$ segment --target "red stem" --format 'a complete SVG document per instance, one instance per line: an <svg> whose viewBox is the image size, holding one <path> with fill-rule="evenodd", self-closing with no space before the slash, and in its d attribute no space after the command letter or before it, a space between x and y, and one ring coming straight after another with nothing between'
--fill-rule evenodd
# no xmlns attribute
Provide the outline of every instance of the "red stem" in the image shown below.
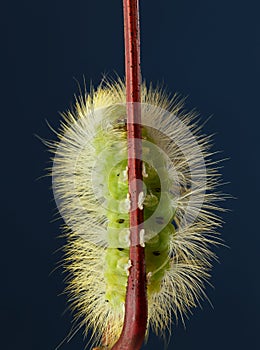
<svg viewBox="0 0 260 350"><path fill-rule="evenodd" d="M126 85L127 119L128 157L128 169L129 193L131 202L130 221L130 255L131 265L129 272L125 306L125 315L123 329L119 339L112 349L115 350L137 350L141 348L145 336L147 324L147 299L146 286L145 255L144 248L140 244L140 231L143 226L143 210L138 207L138 201L139 193L142 192L142 167L141 154L142 150L141 139L141 112L140 108L141 98L141 81L140 58L140 39L139 16L139 7L138 0L123 0L124 10L125 59Z"/></svg>

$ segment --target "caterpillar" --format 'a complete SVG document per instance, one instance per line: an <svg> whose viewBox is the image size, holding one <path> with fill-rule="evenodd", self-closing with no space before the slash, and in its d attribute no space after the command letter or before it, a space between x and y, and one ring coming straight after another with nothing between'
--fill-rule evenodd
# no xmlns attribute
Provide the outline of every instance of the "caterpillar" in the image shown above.
<svg viewBox="0 0 260 350"><path fill-rule="evenodd" d="M109 350L117 340L121 332L124 318L124 305L128 275L131 264L129 257L129 214L130 206L128 193L125 83L119 79L118 81L103 81L96 90L76 97L75 108L64 113L58 136L58 140L49 144L51 150L54 154L52 172L53 193L60 213L65 222L64 229L67 239L65 250L64 266L68 273L66 292L72 309L75 313L75 330L84 327L87 335L92 330L92 346L105 346ZM150 329L157 334L164 336L169 330L173 319L184 318L191 309L200 303L200 298L205 297L205 282L209 279L212 260L215 256L211 249L212 244L218 243L217 231L222 222L215 210L221 210L218 204L222 195L216 190L220 183L218 170L211 158L210 137L203 135L195 112L184 112L184 102L175 95L172 99L161 89L143 84L141 90L143 189L139 196L138 204L144 211L144 225L139 243L145 247L145 257L147 280L148 314L147 337Z"/></svg>

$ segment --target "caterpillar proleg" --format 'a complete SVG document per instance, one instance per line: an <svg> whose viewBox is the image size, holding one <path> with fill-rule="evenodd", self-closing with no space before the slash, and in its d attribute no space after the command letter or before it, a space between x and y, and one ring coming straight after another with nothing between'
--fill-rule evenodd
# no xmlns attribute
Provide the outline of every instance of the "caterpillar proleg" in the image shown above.
<svg viewBox="0 0 260 350"><path fill-rule="evenodd" d="M75 109L64 114L60 130L58 134L59 140L51 145L54 155L52 173L54 195L59 210L65 222L67 239L66 254L64 265L69 274L67 289L71 307L75 312L75 318L88 333L92 330L93 345L102 346L111 349L121 333L124 317L124 306L128 273L131 266L129 255L130 238L129 233L129 222L130 200L128 192L128 184L125 85L121 80L110 82L104 82L92 93L79 96L76 100ZM138 194L138 206L144 213L144 225L140 230L140 245L145 247L145 256L147 283L148 313L147 335L150 329L157 334L164 335L169 329L174 317L183 319L190 309L198 305L200 297L205 297L204 284L208 280L213 254L210 246L218 241L215 231L221 226L221 220L216 214L221 196L217 190L219 183L218 170L211 159L210 138L202 134L201 128L194 112L188 113L183 111L183 101L176 97L170 98L161 89L148 88L144 82L141 88L142 143L142 157L143 191Z"/></svg>

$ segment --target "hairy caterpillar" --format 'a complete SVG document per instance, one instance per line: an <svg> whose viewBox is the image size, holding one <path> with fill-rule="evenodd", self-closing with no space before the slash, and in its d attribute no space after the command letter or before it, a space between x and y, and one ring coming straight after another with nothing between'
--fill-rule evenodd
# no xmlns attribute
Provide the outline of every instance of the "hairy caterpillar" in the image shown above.
<svg viewBox="0 0 260 350"><path fill-rule="evenodd" d="M128 272L131 265L129 258L129 209L127 165L126 115L125 86L122 81L102 83L97 90L76 99L75 110L66 112L59 134L59 141L51 144L51 148L55 154L52 171L54 196L59 210L66 224L67 240L65 266L70 275L67 288L71 306L79 323L75 329L84 326L87 332L92 329L93 344L98 345L105 344L107 349L111 348L120 335L124 317L124 304ZM218 171L210 160L209 137L200 134L200 128L195 119L195 114L182 112L183 102L175 98L169 100L163 91L147 87L143 83L141 108L142 120L142 134L143 190L138 204L144 209L145 220L140 242L145 248L148 301L148 331L150 327L156 334L163 334L169 329L174 316L183 318L188 311L199 303L199 298L205 296L204 283L209 277L209 272L214 255L209 245L217 242L214 230L221 225L221 220L215 213L220 196L215 190L219 183Z"/></svg>

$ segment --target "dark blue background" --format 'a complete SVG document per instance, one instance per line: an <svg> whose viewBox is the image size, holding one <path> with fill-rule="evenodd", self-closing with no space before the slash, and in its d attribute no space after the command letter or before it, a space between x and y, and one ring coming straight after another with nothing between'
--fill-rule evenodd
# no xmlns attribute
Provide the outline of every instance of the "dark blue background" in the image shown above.
<svg viewBox="0 0 260 350"><path fill-rule="evenodd" d="M47 140L55 137L45 123L46 118L56 130L59 124L58 111L64 111L72 105L77 86L73 76L83 84L83 73L88 85L91 80L96 87L104 73L113 74L114 69L122 78L124 72L122 10L120 1L91 1L83 0L65 1L59 0L29 1L10 1L2 5L1 76L1 173L2 177L1 198L1 256L2 260L1 267L1 348L6 350L21 349L53 350L66 335L70 328L72 318L69 312L62 314L66 307L66 297L57 295L63 291L63 276L60 269L51 273L61 258L62 252L54 252L63 245L62 239L58 239L60 222L49 222L54 218L55 208L50 188L52 179L46 177L36 180L47 172L43 169L50 166L47 149L33 136L34 132ZM208 133L216 132L214 150L223 150L223 157L230 157L222 170L225 181L231 182L223 189L238 198L225 203L233 212L223 215L226 222L222 234L229 248L218 249L220 264L215 263L212 280L216 290L208 288L207 292L214 306L214 311L207 301L202 303L203 310L198 308L186 323L186 331L181 324L174 328L169 349L183 350L194 349L206 350L259 349L259 314L260 310L259 285L259 250L260 246L259 225L259 125L259 52L259 1L219 0L184 0L168 1L142 0L141 5L142 73L148 82L164 82L170 91L188 95L187 108L197 107L204 119L213 114L203 130ZM80 333L61 349L83 349L82 335ZM147 349L163 349L163 343L151 337Z"/></svg>

